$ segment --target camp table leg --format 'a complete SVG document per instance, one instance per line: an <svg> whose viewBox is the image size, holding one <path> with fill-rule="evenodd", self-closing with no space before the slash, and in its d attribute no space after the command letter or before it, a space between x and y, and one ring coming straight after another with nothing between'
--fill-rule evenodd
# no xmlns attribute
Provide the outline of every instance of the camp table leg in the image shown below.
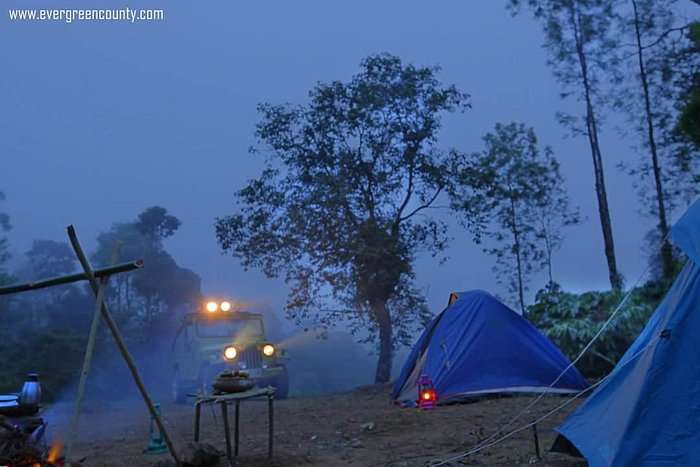
<svg viewBox="0 0 700 467"><path fill-rule="evenodd" d="M237 457L239 453L239 416L240 404L240 400L236 399L235 402L235 437L234 450L235 448L234 455Z"/></svg>
<svg viewBox="0 0 700 467"><path fill-rule="evenodd" d="M230 466L232 466L233 462L231 450L230 429L228 415L227 405L226 401L221 401L222 415L224 427L225 436L226 440L226 448L227 458Z"/></svg>
<svg viewBox="0 0 700 467"><path fill-rule="evenodd" d="M199 441L200 431L200 425L201 407L201 403L202 402L198 401L195 404L195 411L194 434L194 442L198 442Z"/></svg>
<svg viewBox="0 0 700 467"><path fill-rule="evenodd" d="M273 450L274 416L273 411L274 401L274 397L272 394L268 394L268 458L272 458L273 454Z"/></svg>

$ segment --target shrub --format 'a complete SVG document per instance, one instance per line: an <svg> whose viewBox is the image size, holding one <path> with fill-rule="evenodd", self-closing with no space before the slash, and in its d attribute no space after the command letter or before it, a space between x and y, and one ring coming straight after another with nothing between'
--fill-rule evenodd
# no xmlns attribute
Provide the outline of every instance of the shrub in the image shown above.
<svg viewBox="0 0 700 467"><path fill-rule="evenodd" d="M550 338L570 359L574 359L593 337L624 297L623 293L614 291L596 292L588 292L577 294L562 291L558 285L554 285L537 293L535 303L528 308L528 317L533 324ZM577 366L587 377L600 377L610 371L638 335L666 292L670 284L663 281L651 281L643 286L632 289L631 296L613 321L579 362Z"/></svg>

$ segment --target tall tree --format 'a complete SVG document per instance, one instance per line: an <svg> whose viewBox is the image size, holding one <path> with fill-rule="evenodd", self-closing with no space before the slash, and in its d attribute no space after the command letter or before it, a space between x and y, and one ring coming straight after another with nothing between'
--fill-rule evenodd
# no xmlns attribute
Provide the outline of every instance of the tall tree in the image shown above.
<svg viewBox="0 0 700 467"><path fill-rule="evenodd" d="M638 0L631 0L634 13L633 17L634 33L639 71L639 80L641 84L644 104L644 111L647 134L647 141L652 163L652 171L654 179L656 195L659 233L663 239L667 238L669 232L661 173L655 133L655 118L652 109L649 78L642 39L644 30L652 18L641 18L640 9L638 5ZM669 278L673 271L673 259L671 245L667 239L661 247L664 276ZM647 12L651 9L647 7Z"/></svg>
<svg viewBox="0 0 700 467"><path fill-rule="evenodd" d="M136 229L148 240L150 241L154 250L161 250L162 246L163 240L173 235L181 225L180 219L168 213L167 209L159 206L153 206L145 210L139 215L135 224Z"/></svg>
<svg viewBox="0 0 700 467"><path fill-rule="evenodd" d="M545 36L545 46L550 56L548 63L552 68L555 76L564 88L563 97L574 95L584 106L583 117L560 114L560 121L576 134L585 135L589 144L593 163L596 195L610 282L614 289L622 288L622 278L618 270L604 172L604 161L599 137L604 94L600 90L617 60L611 52L615 49L615 43L612 24L615 13L613 0L509 0L514 12L523 2L531 7L535 18L541 21Z"/></svg>
<svg viewBox="0 0 700 467"><path fill-rule="evenodd" d="M526 311L525 294L531 273L547 265L551 281L551 267L552 255L561 240L560 222L567 222L570 214L565 194L559 188L563 181L559 171L559 166L548 146L541 151L534 130L518 123L496 124L495 131L484 136L485 150L471 155L457 172L459 181L452 191L452 207L462 215L462 222L473 234L479 244L484 236L488 239L484 251L496 257L496 271L499 282L505 282L514 296L522 313ZM564 212L554 212L562 208Z"/></svg>
<svg viewBox="0 0 700 467"><path fill-rule="evenodd" d="M690 177L674 175L673 166L674 155L685 152L685 145L679 144L675 131L677 91L672 83L680 69L669 62L669 55L675 55L674 49L678 47L678 35L688 27L679 23L676 12L678 0L628 0L619 6L621 49L628 64L629 78L621 81L614 89L616 107L624 110L633 126L641 144L640 158L635 165L624 165L632 176L642 202L643 212L656 218L662 268L661 275L668 279L675 273L673 251L668 239L669 227L668 216L678 203L678 194L687 191L689 184L694 184Z"/></svg>
<svg viewBox="0 0 700 467"><path fill-rule="evenodd" d="M562 229L581 223L581 215L578 207L572 206L564 182L564 178L561 173L559 163L551 151L546 149L543 153L542 165L547 172L547 176L540 179L543 185L542 196L536 203L535 213L538 220L536 235L543 245L543 264L546 269L548 281L547 290L553 290L556 283L553 272L554 253L561 247L564 239Z"/></svg>
<svg viewBox="0 0 700 467"><path fill-rule="evenodd" d="M262 120L257 127L257 136L267 156L263 174L237 193L241 212L217 220L215 233L223 250L240 259L245 268L258 268L271 277L283 275L292 288L287 303L288 314L299 322L311 319L326 325L342 320L379 340L376 382L389 381L394 345L409 342L412 332L430 317L423 298L413 285L415 256L421 249L437 254L446 247L446 226L427 214L450 181L449 160L453 155L440 150L436 144L442 114L465 107L467 96L452 86L443 86L437 79L438 69L405 64L396 56L376 55L363 59L360 72L348 82L319 83L309 94L310 102L305 106L260 105Z"/></svg>

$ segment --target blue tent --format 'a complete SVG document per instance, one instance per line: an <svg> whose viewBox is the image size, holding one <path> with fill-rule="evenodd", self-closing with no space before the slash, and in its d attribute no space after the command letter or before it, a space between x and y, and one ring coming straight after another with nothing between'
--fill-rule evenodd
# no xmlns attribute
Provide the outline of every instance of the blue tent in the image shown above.
<svg viewBox="0 0 700 467"><path fill-rule="evenodd" d="M447 402L489 393L548 391L562 393L577 392L587 387L586 381L574 367L570 368L553 388L548 387L570 363L559 349L526 320L487 292L476 290L452 295L449 306L430 323L415 345L393 387L392 397L399 402L416 402L418 394L417 383L421 375L426 374L432 379L440 402Z"/></svg>
<svg viewBox="0 0 700 467"><path fill-rule="evenodd" d="M688 262L640 335L627 351L608 378L557 430L572 443L587 459L591 467L610 466L700 466L700 460L700 311L700 199L685 214L672 230L672 240L690 257Z"/></svg>

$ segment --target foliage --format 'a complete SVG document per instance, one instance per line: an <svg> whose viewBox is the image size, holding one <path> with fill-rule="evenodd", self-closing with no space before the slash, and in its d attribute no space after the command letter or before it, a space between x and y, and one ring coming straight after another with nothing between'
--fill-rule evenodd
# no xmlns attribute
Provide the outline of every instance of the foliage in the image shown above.
<svg viewBox="0 0 700 467"><path fill-rule="evenodd" d="M258 268L271 277L283 275L292 288L287 303L288 315L299 323L311 320L327 326L345 320L372 336L379 334L380 350L377 381L388 381L393 345L407 342L413 331L430 317L422 296L413 285L413 261L418 251L441 252L447 244L446 225L426 214L450 182L448 168L451 155L439 150L436 143L442 114L465 107L467 96L452 86L443 86L436 77L438 69L403 64L398 57L377 54L362 61L360 72L348 82L319 83L310 93L307 106L260 105L261 118L256 134L267 155L264 173L237 193L241 212L217 220L216 233L221 248L240 260L245 268Z"/></svg>
<svg viewBox="0 0 700 467"><path fill-rule="evenodd" d="M537 293L535 303L528 308L528 318L536 327L547 335L570 359L574 359L597 332L623 298L621 291L597 292L589 292L578 294L563 291L556 284L548 289L541 290ZM599 338L577 365L587 376L597 377L608 373L638 335L670 286L669 281L651 281L643 286L633 289L631 296L610 327Z"/></svg>
<svg viewBox="0 0 700 467"><path fill-rule="evenodd" d="M686 76L686 83L684 90L680 117L678 123L678 129L682 133L695 145L696 149L700 149L700 70L697 65L700 60L700 22L695 22L690 25L687 35L689 43L681 55L695 64Z"/></svg>
<svg viewBox="0 0 700 467"><path fill-rule="evenodd" d="M180 220L169 214L166 209L159 206L155 206L147 209L138 215L137 221L134 223L135 229L149 241L153 250L160 251L163 247L162 243L164 239L173 235L177 230L181 224Z"/></svg>
<svg viewBox="0 0 700 467"><path fill-rule="evenodd" d="M696 90L690 94L686 105L679 119L679 128L696 146L700 147L700 91Z"/></svg>
<svg viewBox="0 0 700 467"><path fill-rule="evenodd" d="M522 313L525 313L524 292L527 288L530 274L547 265L550 272L553 251L561 244L561 227L577 221L577 214L569 209L566 193L561 187L563 183L558 164L549 146L540 151L534 130L521 123L496 124L495 131L484 136L485 150L471 155L457 172L460 184L455 184L452 194L452 207L462 215L462 223L473 233L476 243L480 243L484 235L489 241L483 251L496 257L497 281L506 283L510 292L516 297Z"/></svg>
<svg viewBox="0 0 700 467"><path fill-rule="evenodd" d="M168 320L173 310L180 305L198 303L201 297L201 281L198 275L187 269L180 267L163 246L163 240L173 235L181 222L161 207L153 207L145 210L132 222L113 224L109 231L99 234L97 241L98 246L91 258L96 265L103 266L110 265L117 256L119 262L143 259L146 265L144 270L114 276L110 279L106 295L108 303L120 325L126 327L128 334L137 339L145 339L159 328L169 325Z"/></svg>
<svg viewBox="0 0 700 467"><path fill-rule="evenodd" d="M698 183L700 179L700 147L695 143L692 135L693 129L698 127L692 125L692 104L694 97L700 86L700 47L697 41L699 26L695 23L691 23L685 28L679 28L682 33L673 36L669 43L663 42L664 68L665 72L662 87L673 107L665 116L664 125L669 129L664 134L666 138L665 144L673 150L668 152L667 173L670 194L679 206L686 205L693 201L700 191Z"/></svg>
<svg viewBox="0 0 700 467"><path fill-rule="evenodd" d="M173 235L180 222L160 206L145 210L134 222L117 224L98 237L98 247L92 258L95 267L111 264L114 260L123 261L144 259L147 266L143 271L115 275L109 280L107 299L132 351L137 350L140 365L159 377L151 382L157 384L164 379L162 371L156 373L156 369L162 366L162 356L167 354L162 348L159 332L170 325L171 312L180 305L197 302L200 298L200 279L195 273L180 267L164 248L163 239ZM0 355L4 364L0 367L0 391L18 391L27 372L39 372L47 400L56 399L68 384L75 382L80 370L88 332L95 308L94 296L86 286L67 285L17 295L3 303L3 325L0 329ZM36 240L26 255L27 265L18 271L22 278L30 280L69 274L76 266L75 255L67 244L48 240ZM129 378L125 366L116 360L112 341L102 325L98 340L91 386L112 397L119 397Z"/></svg>
<svg viewBox="0 0 700 467"><path fill-rule="evenodd" d="M28 372L37 372L40 376L45 399L51 400L57 397L61 389L75 378L81 364L86 341L85 333L62 326L48 328L35 326L36 313L28 313L26 300L22 299L14 304L13 310L3 312L3 325L0 329L0 353L3 362L0 366L0 392L18 392ZM65 313L64 317L71 318L70 313ZM42 313L47 310L35 310Z"/></svg>

